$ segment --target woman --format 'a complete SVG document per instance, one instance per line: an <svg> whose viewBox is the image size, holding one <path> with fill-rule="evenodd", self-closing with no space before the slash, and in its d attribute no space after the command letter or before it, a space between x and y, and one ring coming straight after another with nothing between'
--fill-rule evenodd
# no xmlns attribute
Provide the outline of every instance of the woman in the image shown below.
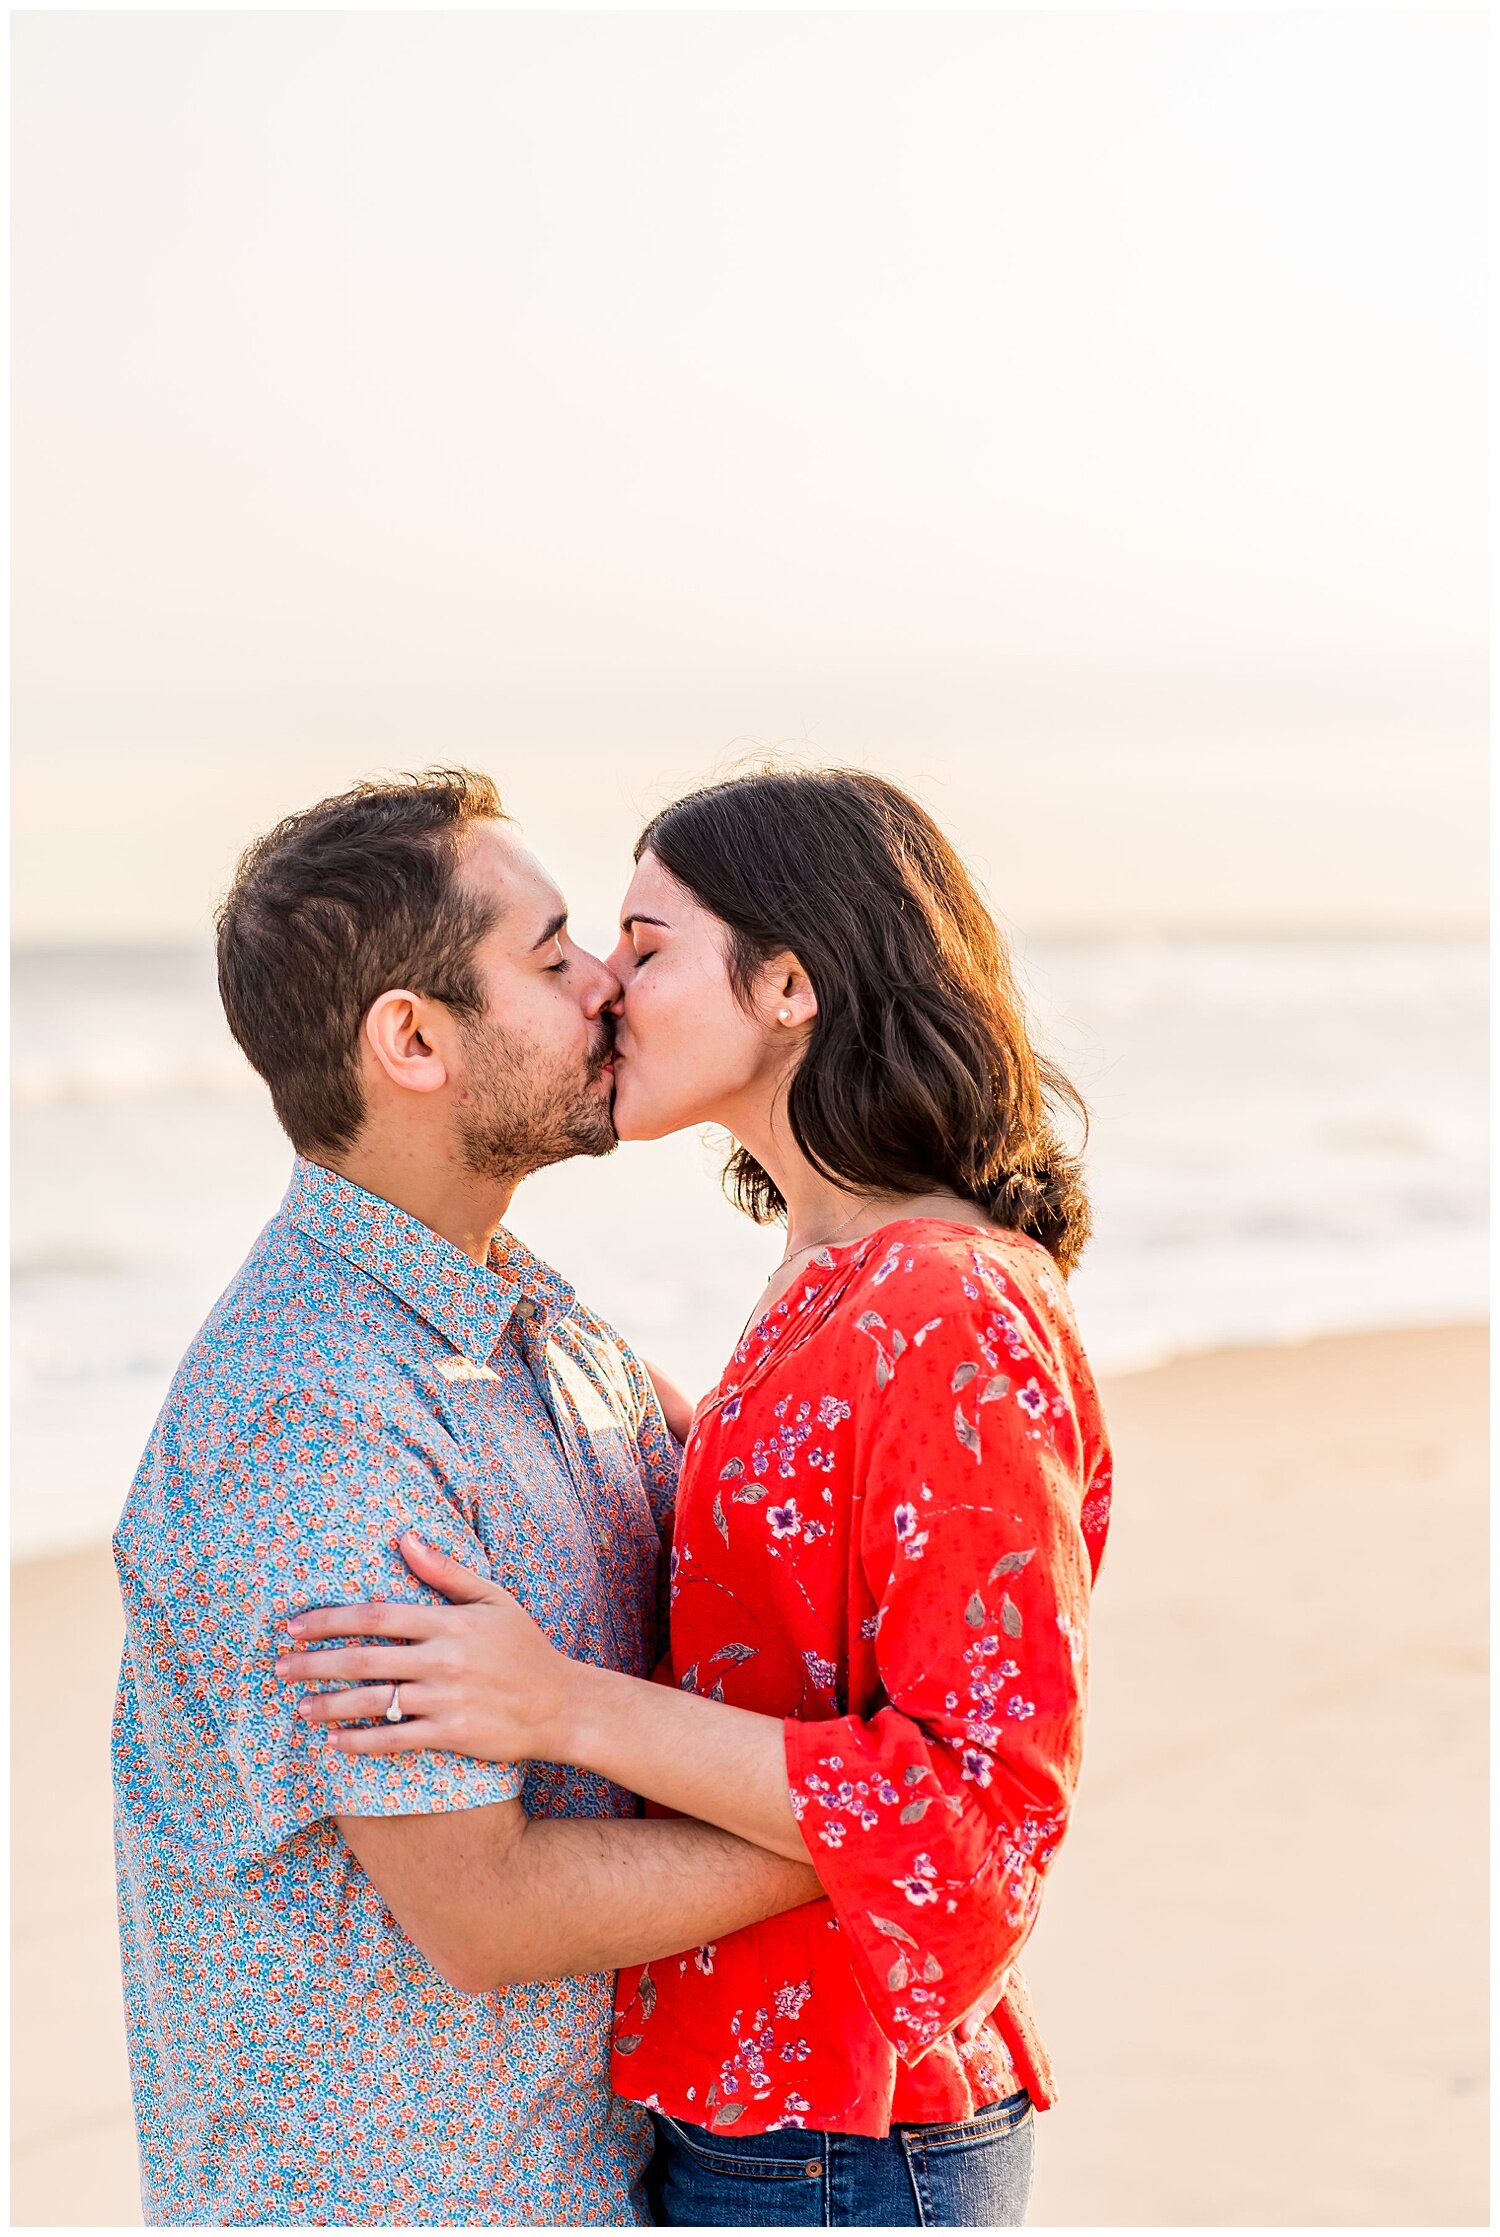
<svg viewBox="0 0 1500 2237"><path fill-rule="evenodd" d="M1108 1523L1109 1447L1062 1287L1087 1235L1087 1199L1048 1118L1048 1096L1076 1100L1032 1052L1000 941L968 875L924 809L875 775L836 771L748 776L690 794L646 828L622 916L615 1119L623 1139L715 1123L738 1143L728 1171L739 1203L761 1222L786 1216L789 1246L687 1440L672 1547L671 1650L658 1686L568 1660L502 1590L408 1540L410 1566L456 1605L413 1609L410 1645L380 1649L377 1691L309 1695L300 1710L351 1752L428 1746L573 1763L817 1868L827 1899L619 1978L614 2084L658 2117L662 2217L671 2224L1018 2224L1029 2192L1032 2106L1050 2103L1051 2077L1015 1965L1067 1820L1080 1757L1088 1599ZM308 1640L380 1628L352 1611L315 1611L295 1628ZM405 1722L339 1729L382 1712L400 1681ZM335 1649L296 1675L352 1676Z"/></svg>

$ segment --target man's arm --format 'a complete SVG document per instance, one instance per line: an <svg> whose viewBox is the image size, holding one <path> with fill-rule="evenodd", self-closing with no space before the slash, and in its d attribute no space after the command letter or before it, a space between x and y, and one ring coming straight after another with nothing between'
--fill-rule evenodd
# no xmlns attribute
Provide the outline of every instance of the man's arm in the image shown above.
<svg viewBox="0 0 1500 2237"><path fill-rule="evenodd" d="M821 1897L823 1891L812 1866L771 1855L719 1829L688 1820L528 1818L519 1799L433 1815L335 1818L340 1833L405 1932L452 1988L478 1995L514 1982L609 1970L668 1956Z"/></svg>

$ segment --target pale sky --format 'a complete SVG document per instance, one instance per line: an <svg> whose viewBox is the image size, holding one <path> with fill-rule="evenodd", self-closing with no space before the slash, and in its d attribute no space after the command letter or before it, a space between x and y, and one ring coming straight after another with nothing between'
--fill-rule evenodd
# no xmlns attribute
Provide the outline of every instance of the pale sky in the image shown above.
<svg viewBox="0 0 1500 2237"><path fill-rule="evenodd" d="M1481 15L1175 14L25 14L13 18L15 906L22 939L168 937L200 932L237 847L277 815L372 768L461 758L492 770L554 870L605 928L641 811L751 745L873 763L922 791L1020 927L1431 925L1476 920L1485 906L1484 23Z"/></svg>

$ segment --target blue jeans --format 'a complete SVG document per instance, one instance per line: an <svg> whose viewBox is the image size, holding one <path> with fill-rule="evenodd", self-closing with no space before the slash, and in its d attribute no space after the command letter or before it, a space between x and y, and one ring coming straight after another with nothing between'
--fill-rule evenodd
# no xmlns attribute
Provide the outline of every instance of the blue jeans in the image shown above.
<svg viewBox="0 0 1500 2237"><path fill-rule="evenodd" d="M1024 2224L1031 2182L1033 2131L1032 2103L1024 2090L963 2121L937 2124L900 2123L883 2139L811 2130L782 2130L741 2137L656 2114L657 2148L651 2171L652 2208L659 2225L692 2227L741 2226L1009 2227Z"/></svg>

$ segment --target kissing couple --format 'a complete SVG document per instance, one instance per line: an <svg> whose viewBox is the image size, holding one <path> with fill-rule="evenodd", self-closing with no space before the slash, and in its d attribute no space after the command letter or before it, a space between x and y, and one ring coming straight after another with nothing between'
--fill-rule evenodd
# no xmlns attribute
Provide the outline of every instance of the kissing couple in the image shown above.
<svg viewBox="0 0 1500 2237"><path fill-rule="evenodd" d="M998 930L953 848L918 802L871 773L835 770L745 775L688 794L647 825L607 960L572 940L565 901L479 774L444 770L359 787L288 818L245 852L217 921L224 1012L297 1154L288 1193L178 1368L114 1539L127 1631L113 1739L122 1963L146 2222L155 2225L1013 2226L1025 2219L1034 2119L1054 2085L1018 1968L1080 1771L1089 1599L1108 1524L1109 1446L1063 1285L1089 1230L1086 1194L1051 1116L1073 1093L1033 1050ZM733 1138L727 1182L753 1220L786 1222L786 1245L715 1388L693 1406L504 1225L518 1184L550 1163L709 1124Z"/></svg>

